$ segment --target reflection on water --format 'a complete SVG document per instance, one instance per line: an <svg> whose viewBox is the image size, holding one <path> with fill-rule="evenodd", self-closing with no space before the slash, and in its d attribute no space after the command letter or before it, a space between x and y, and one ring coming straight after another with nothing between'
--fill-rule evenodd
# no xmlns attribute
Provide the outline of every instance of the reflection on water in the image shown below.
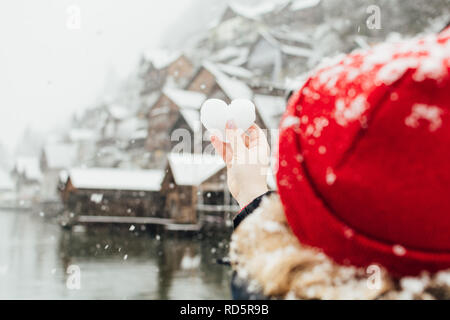
<svg viewBox="0 0 450 320"><path fill-rule="evenodd" d="M230 271L228 267L216 264L216 259L226 255L229 235L225 234L200 237L181 237L176 235L160 234L154 230L145 230L139 226L117 229L89 229L85 232L79 233L62 229L56 224L31 213L0 211L0 299L228 299L230 295L229 291ZM68 267L74 265L80 268L81 286L79 290L69 289L65 283L71 275L67 273Z"/></svg>

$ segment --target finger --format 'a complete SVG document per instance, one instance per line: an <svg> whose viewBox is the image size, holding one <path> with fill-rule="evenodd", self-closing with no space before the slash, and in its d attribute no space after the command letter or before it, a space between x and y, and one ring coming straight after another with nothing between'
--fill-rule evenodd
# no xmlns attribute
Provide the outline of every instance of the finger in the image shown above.
<svg viewBox="0 0 450 320"><path fill-rule="evenodd" d="M243 135L244 142L246 147L249 148L250 142L250 136L246 134Z"/></svg>
<svg viewBox="0 0 450 320"><path fill-rule="evenodd" d="M228 123L227 121L226 132L226 137L231 147L233 152L233 156L235 157L239 154L241 154L246 151L245 143L243 137L243 132L241 129L237 129L233 122L229 121Z"/></svg>
<svg viewBox="0 0 450 320"><path fill-rule="evenodd" d="M224 159L225 161L224 154L224 148L223 143L220 142L216 136L212 135L210 138L212 144L217 154L221 155Z"/></svg>
<svg viewBox="0 0 450 320"><path fill-rule="evenodd" d="M217 153L218 154L222 157L225 163L229 163L231 161L232 157L232 151L228 145L222 141L217 137L213 135L211 137L211 142Z"/></svg>
<svg viewBox="0 0 450 320"><path fill-rule="evenodd" d="M264 132L260 127L255 124L254 124L248 129L249 137L249 147L252 146L254 146L258 144L266 142L267 140L266 136Z"/></svg>

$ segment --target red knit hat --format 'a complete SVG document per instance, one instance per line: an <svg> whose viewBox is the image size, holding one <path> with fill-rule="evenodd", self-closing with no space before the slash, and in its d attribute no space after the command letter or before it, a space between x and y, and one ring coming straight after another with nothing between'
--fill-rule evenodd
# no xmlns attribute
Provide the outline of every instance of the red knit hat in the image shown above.
<svg viewBox="0 0 450 320"><path fill-rule="evenodd" d="M365 51L358 51L319 68L297 93L292 96L281 124L277 181L280 196L290 227L301 242L321 249L338 263L365 267L373 263L381 264L395 275L414 275L424 270L433 271L450 268L450 28L440 34L394 44L386 43Z"/></svg>

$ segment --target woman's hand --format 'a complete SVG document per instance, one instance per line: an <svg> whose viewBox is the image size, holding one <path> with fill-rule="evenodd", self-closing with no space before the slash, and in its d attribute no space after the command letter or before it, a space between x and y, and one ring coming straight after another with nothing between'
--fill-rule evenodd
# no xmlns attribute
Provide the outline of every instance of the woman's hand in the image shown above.
<svg viewBox="0 0 450 320"><path fill-rule="evenodd" d="M223 142L217 136L211 135L211 141L217 153L222 156L227 166L227 180L229 189L232 195L242 208L259 196L267 192L268 190L266 179L269 171L270 155L270 149L264 132L255 124L248 129L248 134L237 128L232 121L228 121L226 129L226 136L228 143Z"/></svg>

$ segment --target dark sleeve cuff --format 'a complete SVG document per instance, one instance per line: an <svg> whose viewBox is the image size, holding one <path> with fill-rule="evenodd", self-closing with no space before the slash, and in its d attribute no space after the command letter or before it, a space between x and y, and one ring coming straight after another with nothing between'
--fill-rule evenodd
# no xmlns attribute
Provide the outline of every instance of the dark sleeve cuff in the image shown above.
<svg viewBox="0 0 450 320"><path fill-rule="evenodd" d="M233 221L234 227L235 230L241 222L257 208L258 208L261 202L262 198L273 193L273 191L269 191L256 198L249 204L242 209L234 219Z"/></svg>

